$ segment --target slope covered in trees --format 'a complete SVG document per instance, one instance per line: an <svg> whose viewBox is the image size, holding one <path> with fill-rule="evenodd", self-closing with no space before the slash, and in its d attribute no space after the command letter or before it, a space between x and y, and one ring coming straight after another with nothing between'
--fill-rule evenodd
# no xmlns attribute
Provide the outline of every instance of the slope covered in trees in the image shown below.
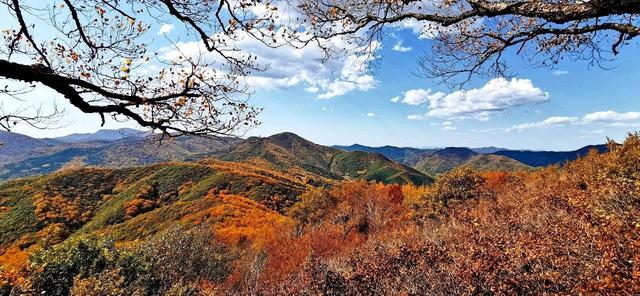
<svg viewBox="0 0 640 296"><path fill-rule="evenodd" d="M220 159L234 161L266 161L281 169L286 170L296 167L313 174L317 174L332 179L351 179L355 178L378 181L386 183L404 183L427 184L433 181L432 177L416 170L393 161L380 154L367 152L348 152L335 148L315 144L292 133L281 133L264 138L253 137L242 143L229 152L222 155Z"/></svg>
<svg viewBox="0 0 640 296"><path fill-rule="evenodd" d="M119 170L87 170L66 172L10 182L1 186L2 286L6 293L91 295L105 287L115 295L170 293L282 295L286 294L355 295L434 294L637 294L640 290L640 199L640 135L633 134L621 145L610 144L608 154L595 151L562 167L554 166L534 171L508 172L478 172L466 167L440 175L431 186L389 185L361 180L332 182L310 187L303 177L308 172L292 166L286 173L249 163L228 163L210 159L199 164L174 164Z"/></svg>

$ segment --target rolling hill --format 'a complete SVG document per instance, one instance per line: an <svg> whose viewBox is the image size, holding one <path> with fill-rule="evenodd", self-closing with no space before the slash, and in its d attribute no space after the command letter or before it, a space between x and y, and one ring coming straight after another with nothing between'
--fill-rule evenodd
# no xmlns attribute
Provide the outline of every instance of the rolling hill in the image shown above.
<svg viewBox="0 0 640 296"><path fill-rule="evenodd" d="M432 182L433 178L416 170L396 162L378 153L354 151L346 151L313 143L292 133L281 133L264 138L252 137L237 146L232 150L219 157L223 160L232 161L267 162L282 170L288 170L292 168L299 168L307 172L315 174L332 179L356 179L374 180L389 183L404 183L427 184Z"/></svg>
<svg viewBox="0 0 640 296"><path fill-rule="evenodd" d="M432 174L438 174L446 172L463 165L473 157L478 154L467 148L451 147L446 148L427 153L422 154L419 159L415 164L414 167L420 171L424 172L428 172Z"/></svg>
<svg viewBox="0 0 640 296"><path fill-rule="evenodd" d="M499 155L483 154L479 154L470 158L464 165L472 168L479 171L516 171L529 170L533 168L516 160L503 156Z"/></svg>
<svg viewBox="0 0 640 296"><path fill-rule="evenodd" d="M51 139L38 139L16 133L0 130L0 165L25 159L35 154L46 154L56 150L61 143L59 141Z"/></svg>
<svg viewBox="0 0 640 296"><path fill-rule="evenodd" d="M393 161L379 154L366 152L350 152L315 144L291 133L283 133L264 138L249 138L224 147L207 139L184 137L168 142L159 150L154 142L141 142L126 138L101 147L73 148L19 162L25 170L42 167L41 173L59 167L54 173L16 179L0 183L0 251L0 263L5 265L29 254L41 247L59 243L70 237L105 233L122 243L148 238L177 225L192 225L206 221L226 240L241 241L265 233L237 234L245 223L255 223L249 229L259 229L262 224L265 232L274 231L274 224L293 222L282 214L298 200L298 196L313 187L327 187L341 180L359 178L390 183L406 183L425 184L433 181L431 177ZM201 160L188 162L173 162L121 168L63 167L67 160L81 158L85 164L134 164L172 158L193 156ZM216 157L206 157L198 152L209 153L215 151ZM135 161L125 160L124 156Z"/></svg>
<svg viewBox="0 0 640 296"><path fill-rule="evenodd" d="M406 161L415 155L434 150L435 149L423 149L407 147L384 146L380 147L372 147L356 144L348 146L332 146L341 150L350 151L360 151L378 153L383 155L390 159L407 165Z"/></svg>

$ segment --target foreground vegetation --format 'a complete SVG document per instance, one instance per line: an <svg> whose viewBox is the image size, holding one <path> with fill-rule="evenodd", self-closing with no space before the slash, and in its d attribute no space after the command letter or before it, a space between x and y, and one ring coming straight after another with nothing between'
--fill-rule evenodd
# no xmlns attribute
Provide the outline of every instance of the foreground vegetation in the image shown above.
<svg viewBox="0 0 640 296"><path fill-rule="evenodd" d="M439 176L431 186L381 184L359 180L335 182L319 179L311 183L301 171L296 177L281 172L213 161L196 164L167 165L121 170L85 170L16 181L3 185L0 218L2 252L2 294L91 295L217 295L248 294L271 295L319 295L618 294L640 294L640 134L631 134L622 145L611 143L607 154L592 153L565 166L518 172L476 172L465 167Z"/></svg>

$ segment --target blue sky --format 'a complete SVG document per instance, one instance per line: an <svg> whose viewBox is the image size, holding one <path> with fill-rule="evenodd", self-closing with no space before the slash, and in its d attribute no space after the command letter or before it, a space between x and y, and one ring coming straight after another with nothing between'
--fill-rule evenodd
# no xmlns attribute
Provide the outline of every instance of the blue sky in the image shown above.
<svg viewBox="0 0 640 296"><path fill-rule="evenodd" d="M469 146L496 146L510 148L567 150L605 141L607 136L620 141L627 132L640 129L640 107L638 96L640 92L640 49L636 42L626 46L616 60L606 65L615 68L608 70L591 67L585 62L567 61L558 65L556 69L539 69L523 64L520 57L508 57L517 80L493 81L487 78L476 78L459 93L428 79L415 76L417 59L430 47L430 40L422 38L411 29L390 29L390 35L383 40L376 59L376 68L372 74L360 68L349 67L350 55L343 55L322 65L311 48L301 53L291 49L268 50L256 48L254 43L248 42L246 46L268 61L272 67L253 81L254 91L249 103L265 108L259 117L262 124L246 134L264 136L285 131L293 132L317 143L328 145L357 143L376 146L387 145L420 147ZM63 127L46 130L37 130L21 125L14 130L36 137L51 137L80 132L92 132L101 128L98 116L82 114L64 103L64 99L57 97L57 101L68 110ZM163 33L169 39L183 42L186 47L195 39L186 36L181 24L164 26ZM29 98L31 103L49 103L57 96L47 89L39 89ZM152 28L148 34L157 39L153 44L159 49L168 45L159 25ZM135 127L132 123L107 122L106 128ZM490 111L474 109L473 101L491 105ZM4 105L17 104L1 96ZM0 12L0 18L7 20L6 12ZM390 100L397 96L397 103Z"/></svg>

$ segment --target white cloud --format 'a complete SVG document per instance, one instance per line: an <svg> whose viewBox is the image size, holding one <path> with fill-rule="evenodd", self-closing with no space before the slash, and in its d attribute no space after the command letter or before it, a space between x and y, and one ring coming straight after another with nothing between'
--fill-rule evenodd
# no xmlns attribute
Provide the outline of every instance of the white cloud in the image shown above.
<svg viewBox="0 0 640 296"><path fill-rule="evenodd" d="M560 76L568 74L569 72L565 70L556 70L551 73L555 76Z"/></svg>
<svg viewBox="0 0 640 296"><path fill-rule="evenodd" d="M305 92L306 91L310 93L316 93L320 91L320 89L319 88L314 86L310 86L310 87L305 88Z"/></svg>
<svg viewBox="0 0 640 296"><path fill-rule="evenodd" d="M372 112L370 112L365 115L368 117L375 117L376 114Z"/></svg>
<svg viewBox="0 0 640 296"><path fill-rule="evenodd" d="M481 88L464 91L463 90L444 95L440 95L436 94L429 97L429 110L426 114L430 117L439 117L443 118L460 117L471 117L479 119L486 119L493 113L503 111L507 109L528 104L544 102L548 100L549 95L533 85L531 81L527 79L512 79L510 82L503 78L497 78L490 81Z"/></svg>
<svg viewBox="0 0 640 296"><path fill-rule="evenodd" d="M420 115L408 115L407 118L409 120L422 120L427 119L424 116Z"/></svg>
<svg viewBox="0 0 640 296"><path fill-rule="evenodd" d="M158 32L158 35L162 35L170 33L174 28L174 25L172 24L162 24Z"/></svg>
<svg viewBox="0 0 640 296"><path fill-rule="evenodd" d="M444 130L457 130L457 127L451 126L445 126L441 129Z"/></svg>
<svg viewBox="0 0 640 296"><path fill-rule="evenodd" d="M451 121L446 121L448 122L444 122L440 125L445 126L449 126L453 124Z"/></svg>
<svg viewBox="0 0 640 296"><path fill-rule="evenodd" d="M420 105L424 103L432 100L436 100L446 95L440 92L434 93L429 89L428 90L420 89L413 89L405 92L404 94L404 98L402 99L402 103L413 105Z"/></svg>
<svg viewBox="0 0 640 296"><path fill-rule="evenodd" d="M503 78L497 78L490 81L482 87L478 89L462 90L447 94L440 92L432 92L431 89L417 89L406 91L402 103L413 105L420 105L428 102L429 111L425 115L432 118L473 118L481 120L488 120L492 114L503 111L510 108L547 101L549 97L548 93L544 92L540 89L534 86L531 80L514 78L510 81Z"/></svg>
<svg viewBox="0 0 640 296"><path fill-rule="evenodd" d="M503 131L507 132L514 131L521 131L529 129L538 128L547 128L557 126L563 126L574 123L578 122L579 118L577 117L567 117L558 116L554 117L550 117L544 120L539 122L525 123L516 125L510 128L507 128Z"/></svg>
<svg viewBox="0 0 640 296"><path fill-rule="evenodd" d="M266 66L266 71L253 71L244 81L254 89L284 89L303 85L309 93L316 93L318 98L327 99L343 95L352 91L367 91L375 87L377 81L369 70L369 62L378 56L372 55L358 55L354 54L336 55L330 59L323 62L324 52L317 44L311 44L302 48L296 48L289 46L274 48L266 46L243 31L239 31L236 39L230 43L241 51L231 50L228 45L220 48L228 48L227 55L245 57L250 54L255 58L259 66ZM164 58L168 60L177 60L183 56L195 58L204 56L204 62L212 64L219 64L223 62L217 54L208 52L201 41L194 42L176 42L177 48L169 47L161 49ZM330 44L340 48L354 47L343 40L332 39ZM371 48L373 54L382 47L376 41ZM225 38L221 34L219 38ZM279 35L281 31L274 34Z"/></svg>
<svg viewBox="0 0 640 296"><path fill-rule="evenodd" d="M390 99L391 102L396 103L400 101L400 97L398 96L396 96Z"/></svg>
<svg viewBox="0 0 640 296"><path fill-rule="evenodd" d="M587 123L618 123L636 121L640 120L640 112L635 112L619 113L614 111L608 110L610 111L603 111L586 114L583 118L583 121Z"/></svg>
<svg viewBox="0 0 640 296"><path fill-rule="evenodd" d="M403 42L402 40L398 40L392 49L392 50L400 52L408 52L412 50L412 47L408 46L403 46Z"/></svg>

